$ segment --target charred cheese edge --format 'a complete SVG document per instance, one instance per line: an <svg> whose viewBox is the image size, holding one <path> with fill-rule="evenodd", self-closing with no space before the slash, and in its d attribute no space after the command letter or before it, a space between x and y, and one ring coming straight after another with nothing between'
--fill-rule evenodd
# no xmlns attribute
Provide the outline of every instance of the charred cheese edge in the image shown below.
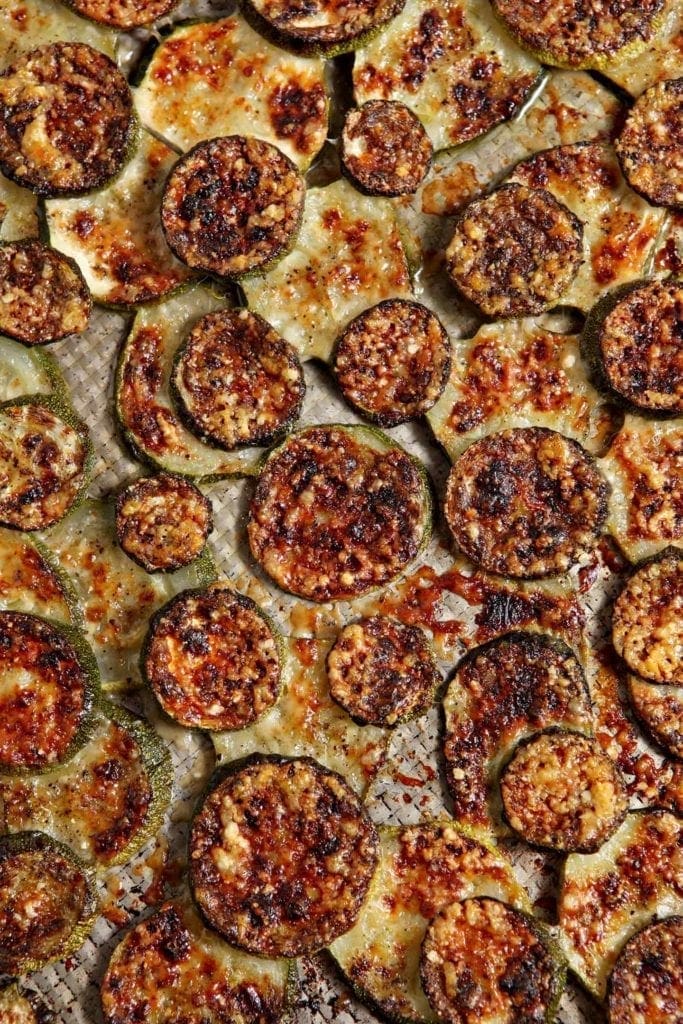
<svg viewBox="0 0 683 1024"><path fill-rule="evenodd" d="M683 686L672 686L656 684L629 673L626 686L630 706L642 727L654 742L673 757L683 760Z"/></svg>
<svg viewBox="0 0 683 1024"><path fill-rule="evenodd" d="M56 3L49 0L20 0L12 3L4 3L0 9L0 70L12 64L20 54L38 46L58 41L64 41L85 43L114 59L116 51L116 34L109 29L89 23L61 3Z"/></svg>
<svg viewBox="0 0 683 1024"><path fill-rule="evenodd" d="M53 395L66 405L69 401L68 388L60 367L55 358L45 350L29 348L13 340L0 335L0 403L8 402L29 395Z"/></svg>

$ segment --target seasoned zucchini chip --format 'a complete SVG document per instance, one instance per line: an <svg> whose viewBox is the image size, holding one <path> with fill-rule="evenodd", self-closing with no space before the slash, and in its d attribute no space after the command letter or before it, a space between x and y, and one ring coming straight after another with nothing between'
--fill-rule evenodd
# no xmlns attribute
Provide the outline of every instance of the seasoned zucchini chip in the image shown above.
<svg viewBox="0 0 683 1024"><path fill-rule="evenodd" d="M493 897L526 909L528 900L504 854L476 840L454 823L445 821L401 827L381 827L380 832L380 860L370 891L354 928L331 945L330 951L345 978L358 997L389 1019L409 1024L427 1024L435 1019L421 984L420 975L420 950L429 922L445 907L456 901L475 896Z"/></svg>
<svg viewBox="0 0 683 1024"><path fill-rule="evenodd" d="M625 176L631 187L654 204L683 209L683 158L681 154L683 135L683 77L657 83L642 94L628 113L624 125L615 141L615 148Z"/></svg>
<svg viewBox="0 0 683 1024"><path fill-rule="evenodd" d="M501 27L488 5L474 0L408 0L403 10L380 36L359 50L353 68L354 94L359 106L370 100L397 100L407 105L422 121L436 151L457 145L478 137L514 114L542 71L537 61L522 51Z"/></svg>
<svg viewBox="0 0 683 1024"><path fill-rule="evenodd" d="M668 811L631 812L618 831L596 854L570 854L565 863L558 907L560 939L571 968L590 991L600 999L605 997L609 974L626 941L653 918L683 912L683 822Z"/></svg>
<svg viewBox="0 0 683 1024"><path fill-rule="evenodd" d="M39 233L38 218L38 198L31 193L17 185L4 176L0 174L0 241L15 241L37 238ZM0 9L0 25L3 17L4 11Z"/></svg>
<svg viewBox="0 0 683 1024"><path fill-rule="evenodd" d="M656 555L673 542L683 542L683 474L681 470L683 455L683 419L678 419L659 423L628 415L621 429L614 438L608 452L600 461L601 468L611 486L609 530L629 559L634 562Z"/></svg>
<svg viewBox="0 0 683 1024"><path fill-rule="evenodd" d="M369 307L387 298L411 298L412 290L406 257L394 210L389 200L361 196L347 181L339 180L323 188L313 188L307 192L302 224L294 251L264 278L245 279L243 286L250 307L259 313L293 345L303 359L314 358L329 359L336 339L350 320Z"/></svg>
<svg viewBox="0 0 683 1024"><path fill-rule="evenodd" d="M181 150L187 150L203 140L236 134L250 134L275 145L303 171L323 147L327 133L327 99L323 61L291 55L263 39L239 15L221 20L180 25L156 48L136 93L136 107L144 124ZM261 86L255 83L255 71Z"/></svg>
<svg viewBox="0 0 683 1024"><path fill-rule="evenodd" d="M556 730L535 735L522 741L501 774L501 797L505 818L515 832L532 845L567 852L593 853L617 830L628 810L628 796L620 771L595 740L578 733Z"/></svg>
<svg viewBox="0 0 683 1024"><path fill-rule="evenodd" d="M131 92L125 79L110 58L85 43L57 42L25 53L0 75L0 168L10 179L42 196L78 195L101 187L120 171L135 142L135 122Z"/></svg>
<svg viewBox="0 0 683 1024"><path fill-rule="evenodd" d="M56 1017L35 991L26 989L15 982L0 988L0 1019L6 1024L56 1024Z"/></svg>
<svg viewBox="0 0 683 1024"><path fill-rule="evenodd" d="M612 619L612 639L616 651L636 674L658 683L683 684L683 549L672 547L667 549L658 557L639 566L625 583L615 602Z"/></svg>
<svg viewBox="0 0 683 1024"><path fill-rule="evenodd" d="M419 627L402 623L380 614L345 626L338 635L327 657L327 669L331 696L361 725L392 727L425 713L432 704L442 680L426 635Z"/></svg>
<svg viewBox="0 0 683 1024"><path fill-rule="evenodd" d="M43 544L12 529L0 528L0 608L43 616L53 621L74 625L80 624L80 613L74 591L67 577L59 568Z"/></svg>
<svg viewBox="0 0 683 1024"><path fill-rule="evenodd" d="M89 479L92 459L92 448L86 426L69 410L62 410L59 402L53 402L46 396L37 400L33 398L15 400L0 406L0 524L25 531L41 530L53 525L66 515L82 497Z"/></svg>
<svg viewBox="0 0 683 1024"><path fill-rule="evenodd" d="M88 326L92 303L89 291L81 273L74 261L37 241L9 242L0 245L0 331L27 345L42 344L59 340L69 335L83 333Z"/></svg>
<svg viewBox="0 0 683 1024"><path fill-rule="evenodd" d="M160 571L169 572L189 565L199 557L213 528L212 506L208 498L188 480L180 476L161 472L157 476L138 479L121 491L116 498L115 524L118 543L128 556L149 573Z"/></svg>
<svg viewBox="0 0 683 1024"><path fill-rule="evenodd" d="M664 686L644 680L630 673L627 678L627 689L630 705L641 725L656 743L674 757L683 760L683 686Z"/></svg>
<svg viewBox="0 0 683 1024"><path fill-rule="evenodd" d="M355 924L377 864L378 835L357 797L338 774L329 772L310 758L288 759L258 755L217 775L194 818L189 842L190 883L200 911L207 923L233 944L257 955L293 957L321 949Z"/></svg>
<svg viewBox="0 0 683 1024"><path fill-rule="evenodd" d="M443 704L445 725L443 751L446 767L446 777L457 819L472 826L487 826L504 833L498 784L499 771L520 739L534 732L552 727L588 731L591 727L591 707L587 684L579 661L563 642L543 635L519 632L508 634L473 650L460 662L448 688Z"/></svg>
<svg viewBox="0 0 683 1024"><path fill-rule="evenodd" d="M31 614L6 610L0 612L0 674L2 678L2 694L0 700L0 770L16 772L45 770L69 759L88 737L92 727L92 708L99 681L95 659L78 634Z"/></svg>
<svg viewBox="0 0 683 1024"><path fill-rule="evenodd" d="M431 164L433 149L431 142L422 124L409 107L397 101L371 100L359 108L350 110L346 116L340 140L340 158L343 171L352 183L364 194L394 197L414 193L428 172Z"/></svg>
<svg viewBox="0 0 683 1024"><path fill-rule="evenodd" d="M552 1022L564 985L564 972L550 948L548 938L534 919L497 900L486 897L474 897L445 906L428 925L422 947L420 965L421 980L430 1005L441 1021L447 1024L497 1024L502 1020Z"/></svg>
<svg viewBox="0 0 683 1024"><path fill-rule="evenodd" d="M683 1018L683 973L680 968L683 963L683 916L665 918L645 928L628 942L617 960L609 982L608 1009L609 1024L658 1024L662 1021L675 1021Z"/></svg>
<svg viewBox="0 0 683 1024"><path fill-rule="evenodd" d="M223 585L214 585L206 590L191 590L180 593L156 613L152 620L143 651L141 664L143 676L168 715L186 727L208 729L214 731L240 729L256 721L277 702L280 690L281 660L280 640L271 622L251 599Z"/></svg>
<svg viewBox="0 0 683 1024"><path fill-rule="evenodd" d="M116 307L129 307L158 300L195 276L173 256L166 244L159 218L159 205L164 183L177 156L169 146L143 131L134 155L114 182L93 196L47 201L46 206L46 221L51 243L62 252L74 259L79 266L95 301Z"/></svg>
<svg viewBox="0 0 683 1024"><path fill-rule="evenodd" d="M346 400L362 415L383 427L391 427L422 415L433 406L443 391L450 371L451 349L449 337L437 316L422 304L402 299L387 299L358 315L343 331L335 347L333 367L337 381Z"/></svg>
<svg viewBox="0 0 683 1024"><path fill-rule="evenodd" d="M517 578L532 578L563 573L596 544L606 518L608 488L593 460L578 443L552 430L532 427L500 431L476 441L467 448L451 469L446 492L445 515L456 543L466 556L487 571Z"/></svg>
<svg viewBox="0 0 683 1024"><path fill-rule="evenodd" d="M61 4L48 0L19 0L12 3L3 3L0 7L0 68L4 69L17 60L19 55L36 47L61 41L87 44L114 59L116 52L116 34L109 29L89 23Z"/></svg>
<svg viewBox="0 0 683 1024"><path fill-rule="evenodd" d="M283 435L300 414L305 390L303 371L295 350L277 334L263 318L245 309L224 309L204 316L194 326L176 354L171 384L174 395L191 430L207 442L229 451L240 447L257 445L266 446Z"/></svg>
<svg viewBox="0 0 683 1024"><path fill-rule="evenodd" d="M587 312L604 293L606 287L613 287L642 277L646 274L659 232L665 221L665 212L652 207L630 189L623 177L614 149L607 142L595 141L562 146L540 152L518 164L509 180L534 188L544 188L579 218L583 225L583 262L573 282L562 297L562 303Z"/></svg>
<svg viewBox="0 0 683 1024"><path fill-rule="evenodd" d="M103 866L122 863L130 859L158 829L169 801L172 773L169 751L150 726L118 706L103 702L96 710L89 740L67 764L34 777L0 777L0 823L3 831L10 833L38 829L73 848L85 862Z"/></svg>
<svg viewBox="0 0 683 1024"><path fill-rule="evenodd" d="M355 49L374 35L401 10L405 0L354 0L341 6L332 0L316 0L305 7L298 6L293 0L244 0L243 12L259 33L285 48L297 53L332 56Z"/></svg>
<svg viewBox="0 0 683 1024"><path fill-rule="evenodd" d="M68 387L58 363L50 353L39 348L29 348L13 340L0 336L0 403L5 403L15 399L30 395L53 395L68 405L69 400Z"/></svg>
<svg viewBox="0 0 683 1024"><path fill-rule="evenodd" d="M68 0L69 5L80 15L97 23L122 30L130 30L140 26L147 25L168 13L175 7L179 0Z"/></svg>
<svg viewBox="0 0 683 1024"><path fill-rule="evenodd" d="M446 252L446 268L457 289L486 316L515 317L536 315L556 304L571 284L583 259L582 251L583 229L580 220L544 189L508 184L486 197L470 203L459 218Z"/></svg>
<svg viewBox="0 0 683 1024"><path fill-rule="evenodd" d="M301 597L321 602L357 596L384 585L402 573L419 552L430 530L431 504L428 480L421 464L386 436L372 429L356 426L322 425L300 430L272 453L264 465L251 502L247 531L251 552L258 563L281 588Z"/></svg>
<svg viewBox="0 0 683 1024"><path fill-rule="evenodd" d="M230 278L236 278L267 269L290 249L302 218L305 184L296 167L277 147L250 136L233 135L201 142L177 162L167 180L161 203L161 222L168 244L177 257L192 268Z"/></svg>
<svg viewBox="0 0 683 1024"><path fill-rule="evenodd" d="M202 316L225 308L227 300L198 285L158 305L142 310L137 314L119 355L116 386L116 411L124 435L137 457L161 469L197 478L215 478L256 474L260 453L248 450L226 453L204 444L184 427L174 409L171 397L171 378L176 352Z"/></svg>
<svg viewBox="0 0 683 1024"><path fill-rule="evenodd" d="M0 974L14 976L39 969L74 952L88 935L97 911L97 904L93 881L85 866L72 851L39 832L23 832L12 836L0 838Z"/></svg>
<svg viewBox="0 0 683 1024"><path fill-rule="evenodd" d="M683 29L683 12L679 0L665 0L661 13L657 19L645 49L637 48L634 54L628 56L618 53L603 64L602 71L610 79L633 96L637 97L656 82L679 77L683 72L683 64L679 43Z"/></svg>
<svg viewBox="0 0 683 1024"><path fill-rule="evenodd" d="M255 958L229 946L205 927L185 899L177 898L166 903L150 917L139 923L122 938L112 955L102 983L101 996L105 1024L130 1024L132 1020L156 1024L174 1024L181 1021L220 1024L229 1021L239 1024L277 1024L288 1020L295 988L295 966L286 961Z"/></svg>

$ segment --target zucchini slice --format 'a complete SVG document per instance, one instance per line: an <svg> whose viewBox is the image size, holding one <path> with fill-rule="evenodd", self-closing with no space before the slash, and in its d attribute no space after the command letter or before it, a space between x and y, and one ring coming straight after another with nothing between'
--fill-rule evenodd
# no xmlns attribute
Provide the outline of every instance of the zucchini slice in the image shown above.
<svg viewBox="0 0 683 1024"><path fill-rule="evenodd" d="M428 479L424 467L389 437L373 429L359 426L323 425L300 430L272 452L262 468L251 503L247 531L252 555L265 572L285 591L320 602L359 596L386 584L401 574L422 548L430 531L431 503Z"/></svg>
<svg viewBox="0 0 683 1024"><path fill-rule="evenodd" d="M262 317L245 309L225 309L205 315L194 326L176 354L171 384L174 396L190 429L208 443L229 451L243 446L267 446L283 436L300 415L305 389L303 370L295 351Z"/></svg>
<svg viewBox="0 0 683 1024"><path fill-rule="evenodd" d="M564 985L564 972L550 949L547 936L535 920L500 901L486 897L474 897L445 906L429 924L422 946L421 961L421 980L429 1002L441 1022L448 1024L496 1024L504 1020L553 1022Z"/></svg>
<svg viewBox="0 0 683 1024"><path fill-rule="evenodd" d="M65 516L81 499L89 482L92 460L92 447L87 429L82 421L51 396L41 396L39 400L32 397L13 400L0 406L0 524L25 531L40 530L52 526Z"/></svg>
<svg viewBox="0 0 683 1024"><path fill-rule="evenodd" d="M589 692L581 665L568 646L556 639L540 634L516 632L508 634L472 650L459 664L444 698L444 732L443 751L446 767L446 776L456 818L466 824L490 828L504 835L508 830L502 819L498 780L500 770L520 739L532 733L553 727L590 732L592 718Z"/></svg>
<svg viewBox="0 0 683 1024"><path fill-rule="evenodd" d="M27 345L43 344L59 340L73 334L81 334L87 329L92 305L91 297L82 275L75 262L36 240L21 242L6 242L0 245L0 331Z"/></svg>
<svg viewBox="0 0 683 1024"><path fill-rule="evenodd" d="M597 141L558 147L541 152L518 164L509 180L534 188L544 188L580 219L584 228L583 263L573 282L562 297L563 304L588 311L603 294L606 287L613 287L644 276L649 266L657 238L665 220L666 212L652 207L630 189L623 177L615 152L608 143Z"/></svg>
<svg viewBox="0 0 683 1024"><path fill-rule="evenodd" d="M40 46L60 41L87 44L112 58L116 55L116 34L111 30L89 23L61 4L49 0L18 0L17 2L5 3L0 8L0 68L5 68L16 61L19 55Z"/></svg>
<svg viewBox="0 0 683 1024"><path fill-rule="evenodd" d="M382 615L376 615L346 626L338 635L328 655L326 664L331 695L358 724L391 727L424 714L431 707L442 680L426 635L419 627L403 623Z"/></svg>
<svg viewBox="0 0 683 1024"><path fill-rule="evenodd" d="M446 252L446 270L459 291L487 317L517 317L537 315L557 304L574 280L582 260L583 227L579 219L547 190L508 183L485 198L469 203L459 218Z"/></svg>
<svg viewBox="0 0 683 1024"><path fill-rule="evenodd" d="M296 987L296 966L286 961L252 957L228 945L203 925L187 900L178 898L166 903L150 917L139 923L124 936L113 952L102 983L101 996L105 1024L128 1024L135 1019L150 1024L171 1024L174 1020L200 1021L204 1024L222 1024L228 1020L237 1024L279 1024L289 1020Z"/></svg>
<svg viewBox="0 0 683 1024"><path fill-rule="evenodd" d="M303 359L316 358L328 360L337 337L349 321L368 307L388 298L411 298L412 292L408 266L394 210L389 200L361 196L347 181L339 180L323 188L311 188L307 193L302 224L294 250L263 278L246 279L242 285L250 307L261 315L293 345Z"/></svg>
<svg viewBox="0 0 683 1024"><path fill-rule="evenodd" d="M479 136L513 115L537 80L541 70L537 61L521 50L502 28L487 4L474 0L408 0L403 10L380 36L362 48L356 56L353 72L354 96L359 105L375 99L396 100L405 104L421 119L436 151L461 144Z"/></svg>
<svg viewBox="0 0 683 1024"><path fill-rule="evenodd" d="M406 104L395 101L371 100L359 108L350 110L346 115L340 140L340 159L343 172L356 188L365 194L392 197L411 194L415 192L429 171L433 153L432 144L421 122Z"/></svg>
<svg viewBox="0 0 683 1024"><path fill-rule="evenodd" d="M502 431L473 442L458 459L449 475L446 494L445 516L457 545L467 557L487 571L517 578L532 578L563 573L595 546L607 516L608 488L597 466L580 444L548 428L529 427Z"/></svg>
<svg viewBox="0 0 683 1024"><path fill-rule="evenodd" d="M0 167L6 176L40 196L78 195L100 188L118 174L136 142L136 127L131 89L113 61L104 54L83 43L57 42L24 53L0 75Z"/></svg>
<svg viewBox="0 0 683 1024"><path fill-rule="evenodd" d="M639 50L633 55L617 54L603 65L602 71L609 79L636 98L655 82L680 77L683 70L683 65L679 43L683 32L683 10L678 0L665 0L661 13L658 17L645 49Z"/></svg>
<svg viewBox="0 0 683 1024"><path fill-rule="evenodd" d="M282 693L277 703L257 722L242 730L211 734L219 764L225 764L257 752L293 757L312 757L330 770L339 773L357 793L364 795L384 762L389 738L389 731L372 726L362 726L353 721L345 710L332 699L326 668L326 657L330 648L329 642L306 639L291 639L286 641L282 678Z"/></svg>
<svg viewBox="0 0 683 1024"><path fill-rule="evenodd" d="M188 587L207 585L216 578L213 563L207 549L192 565L172 573L150 575L128 558L115 542L115 515L113 502L86 501L69 517L45 534L43 540L73 584L83 612L84 631L98 662L105 688L127 689L141 685L138 664L140 648L147 630L150 616L176 593Z"/></svg>
<svg viewBox="0 0 683 1024"><path fill-rule="evenodd" d="M9 179L0 174L0 241L16 241L39 237L38 209L38 200L33 194L17 185ZM0 25L5 11L0 10Z"/></svg>
<svg viewBox="0 0 683 1024"><path fill-rule="evenodd" d="M155 306L139 311L119 354L116 383L116 412L124 435L137 457L159 468L170 472L201 479L251 475L256 474L260 453L254 450L244 450L228 453L212 448L195 437L183 426L172 404L170 384L174 360L179 347L202 316L225 308L226 300L205 288L196 286Z"/></svg>
<svg viewBox="0 0 683 1024"><path fill-rule="evenodd" d="M616 651L636 674L658 683L683 684L683 550L671 546L654 559L646 562L637 568L625 583L615 602L612 618L612 638Z"/></svg>
<svg viewBox="0 0 683 1024"><path fill-rule="evenodd" d="M590 991L600 999L605 997L609 974L626 941L652 919L683 912L683 822L668 811L631 812L616 834L595 854L571 854L565 863L558 907L561 943L571 968Z"/></svg>
<svg viewBox="0 0 683 1024"><path fill-rule="evenodd" d="M56 359L48 352L37 348L31 349L13 340L0 336L0 405L28 395L53 395L64 403L68 403L68 387Z"/></svg>
<svg viewBox="0 0 683 1024"><path fill-rule="evenodd" d="M184 590L157 612L151 621L141 660L142 674L166 713L183 726L214 731L241 729L252 724L275 705L279 697L282 671L281 641L273 625L261 609L249 598L221 584L216 584L206 590Z"/></svg>
<svg viewBox="0 0 683 1024"><path fill-rule="evenodd" d="M193 269L233 279L267 269L288 252L292 245L301 221L305 192L305 184L295 165L277 147L251 136L232 135L200 142L176 163L165 184L161 205L161 222L168 245L180 260Z"/></svg>
<svg viewBox="0 0 683 1024"><path fill-rule="evenodd" d="M402 8L404 0L356 0L341 6L330 0L316 0L303 8L291 0L244 0L242 8L245 16L259 33L277 44L296 53L331 57L357 48L383 28Z"/></svg>
<svg viewBox="0 0 683 1024"><path fill-rule="evenodd" d="M208 498L187 479L173 474L161 473L153 477L139 478L116 495L115 524L117 541L126 554L148 573L173 571L191 564L201 555L213 526L212 506Z"/></svg>
<svg viewBox="0 0 683 1024"><path fill-rule="evenodd" d="M377 864L378 835L358 798L341 777L308 758L288 759L258 755L224 770L215 777L194 818L189 841L190 882L194 898L206 922L233 944L256 955L293 957L319 950L353 926L358 916Z"/></svg>
<svg viewBox="0 0 683 1024"><path fill-rule="evenodd" d="M683 760L683 686L664 686L644 680L630 673L627 678L627 689L630 705L636 717L646 731L657 744L674 757Z"/></svg>
<svg viewBox="0 0 683 1024"><path fill-rule="evenodd" d="M683 77L654 84L638 98L628 114L621 130L615 141L615 148L624 174L630 186L654 205L683 209L683 168L680 157L680 141L683 136Z"/></svg>
<svg viewBox="0 0 683 1024"><path fill-rule="evenodd" d="M457 900L478 896L500 899L522 909L528 908L528 896L515 878L511 865L503 853L477 840L455 823L445 821L409 826L380 828L380 860L370 891L354 928L331 944L330 951L345 979L359 998L384 1016L401 1024L427 1024L437 1019L429 1005L420 980L420 950L429 923L441 909Z"/></svg>
<svg viewBox="0 0 683 1024"><path fill-rule="evenodd" d="M335 347L333 369L344 398L359 414L383 427L392 427L422 415L433 406L443 391L450 372L451 348L448 334L436 315L422 304L402 299L388 299L363 312L346 326Z"/></svg>
<svg viewBox="0 0 683 1024"><path fill-rule="evenodd" d="M39 832L24 832L0 839L0 974L14 976L39 969L74 952L83 942L90 930L97 912L97 904L93 880L86 867L72 851Z"/></svg>
<svg viewBox="0 0 683 1024"><path fill-rule="evenodd" d="M7 833L38 829L72 848L84 862L102 867L126 862L155 834L161 823L170 797L172 772L169 752L152 727L116 705L102 702L96 711L89 740L68 764L35 777L0 777L0 822Z"/></svg>
<svg viewBox="0 0 683 1024"><path fill-rule="evenodd" d="M159 205L165 180L177 156L167 145L146 132L142 132L137 150L116 180L93 196L48 201L45 205L46 222L51 244L78 263L95 301L116 307L130 308L140 304L156 301L192 279L192 273L175 258L166 244L159 218Z"/></svg>
<svg viewBox="0 0 683 1024"><path fill-rule="evenodd" d="M184 152L203 140L221 136L251 134L278 147L300 170L305 170L323 146L327 133L328 105L323 61L291 55L261 38L239 15L219 20L180 25L155 50L136 93L136 107L144 125ZM256 71L262 85L257 87L254 77ZM225 96L231 96L231 103L225 103Z"/></svg>
<svg viewBox="0 0 683 1024"><path fill-rule="evenodd" d="M581 734L564 730L552 730L531 736L520 743L501 774L500 782L503 811L506 820L517 834L531 845L566 852L594 853L617 829L626 815L629 803L627 791L618 768L602 749L596 740Z"/></svg>
<svg viewBox="0 0 683 1024"><path fill-rule="evenodd" d="M674 1022L683 1018L683 974L680 969L683 962L683 916L665 918L645 928L627 943L616 963L609 982L608 1012L609 1024L658 1024L662 1021Z"/></svg>
<svg viewBox="0 0 683 1024"><path fill-rule="evenodd" d="M672 543L683 541L683 475L681 468L683 457L683 418L657 423L627 414L623 426L614 438L608 452L600 461L600 467L611 487L610 510L608 529L620 547L633 563L656 555Z"/></svg>
<svg viewBox="0 0 683 1024"><path fill-rule="evenodd" d="M0 771L10 772L43 771L70 759L91 734L94 700L99 688L99 678L94 658L78 633L62 625L54 624L33 614L6 610L0 612L0 673L2 677L0 728Z"/></svg>
<svg viewBox="0 0 683 1024"><path fill-rule="evenodd" d="M69 625L80 625L80 613L76 596L69 580L56 563L54 558L41 542L10 529L0 527L0 608L37 615Z"/></svg>
<svg viewBox="0 0 683 1024"><path fill-rule="evenodd" d="M68 0L69 5L73 7L76 13L97 23L126 31L142 26L148 25L170 12L179 0Z"/></svg>
<svg viewBox="0 0 683 1024"><path fill-rule="evenodd" d="M6 1024L56 1024L56 1017L36 992L16 983L11 983L0 987L0 1019Z"/></svg>

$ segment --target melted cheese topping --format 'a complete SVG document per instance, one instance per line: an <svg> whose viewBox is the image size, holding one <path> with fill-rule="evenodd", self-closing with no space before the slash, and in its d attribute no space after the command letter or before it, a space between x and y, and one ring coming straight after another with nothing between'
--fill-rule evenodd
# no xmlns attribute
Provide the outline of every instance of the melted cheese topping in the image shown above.
<svg viewBox="0 0 683 1024"><path fill-rule="evenodd" d="M611 979L608 1005L610 1024L656 1024L660 1021L677 1021L683 1014L683 918L676 917L650 925L628 943L616 964Z"/></svg>
<svg viewBox="0 0 683 1024"><path fill-rule="evenodd" d="M87 328L91 309L91 301L86 285L75 267L59 253L37 242L0 246L0 330L28 344L39 344L60 339L69 335L82 333Z"/></svg>
<svg viewBox="0 0 683 1024"><path fill-rule="evenodd" d="M116 35L112 31L85 21L66 6L46 0L18 0L11 3L3 3L0 7L0 68L4 68L14 62L20 54L46 44L61 41L85 43L113 58L116 51Z"/></svg>
<svg viewBox="0 0 683 1024"><path fill-rule="evenodd" d="M644 49L640 50L632 56L619 54L604 64L602 70L611 80L634 96L638 96L647 88L657 81L677 78L681 73L681 52L683 48L683 8L678 0L667 0Z"/></svg>
<svg viewBox="0 0 683 1024"><path fill-rule="evenodd" d="M2 568L0 575L0 607L47 617L54 621L72 623L71 598L64 581L47 561L42 552L15 530L0 528L0 564Z"/></svg>
<svg viewBox="0 0 683 1024"><path fill-rule="evenodd" d="M38 236L37 197L0 174L0 240L7 241L21 240ZM0 24L4 12L0 9Z"/></svg>
<svg viewBox="0 0 683 1024"><path fill-rule="evenodd" d="M627 681L628 698L636 716L656 742L678 759L683 760L683 686L673 687L650 683L630 674Z"/></svg>
<svg viewBox="0 0 683 1024"><path fill-rule="evenodd" d="M139 479L119 493L116 503L116 536L124 551L148 572L173 570L189 564L199 556L212 529L212 517L211 504L201 491L184 478L163 473L154 476Z"/></svg>
<svg viewBox="0 0 683 1024"><path fill-rule="evenodd" d="M56 392L61 395L66 389L66 384L57 365L52 356L40 349L30 349L19 343L0 336L0 402L4 402L27 395L38 395Z"/></svg>
<svg viewBox="0 0 683 1024"><path fill-rule="evenodd" d="M683 684L683 553L673 549L660 559L644 565L630 576L615 602L612 619L612 633L615 649L634 672L656 682Z"/></svg>
<svg viewBox="0 0 683 1024"><path fill-rule="evenodd" d="M627 115L625 123L614 144L626 177L632 188L639 192L656 205L683 207L683 157L681 153L681 141L683 137L683 77L674 80L657 83L640 96Z"/></svg>

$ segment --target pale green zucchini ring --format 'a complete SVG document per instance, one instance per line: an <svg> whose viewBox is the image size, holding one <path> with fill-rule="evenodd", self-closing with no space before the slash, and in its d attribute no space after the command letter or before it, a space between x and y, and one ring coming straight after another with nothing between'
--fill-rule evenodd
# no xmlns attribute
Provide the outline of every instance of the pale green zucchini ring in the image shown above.
<svg viewBox="0 0 683 1024"><path fill-rule="evenodd" d="M628 941L616 963L609 980L608 1007L608 1024L657 1024L661 1021L675 1021L683 1017L683 974L680 969L683 962L683 916L665 918L650 925Z"/></svg>
<svg viewBox="0 0 683 1024"><path fill-rule="evenodd" d="M331 56L357 49L382 29L402 8L404 0L354 0L341 7L332 0L316 0L304 9L291 0L242 0L242 10L246 18L261 35L286 49L300 54Z"/></svg>
<svg viewBox="0 0 683 1024"><path fill-rule="evenodd" d="M16 341L0 336L0 404L25 396L53 395L67 405L69 404L68 386L57 361L49 352L39 348L28 348Z"/></svg>
<svg viewBox="0 0 683 1024"><path fill-rule="evenodd" d="M88 44L111 58L115 58L117 36L114 31L88 22L65 6L52 0L31 0L30 4L23 4L18 8L13 4L3 4L0 10L0 70L16 61L19 55L36 47L60 41Z"/></svg>
<svg viewBox="0 0 683 1024"><path fill-rule="evenodd" d="M2 591L0 595L0 608L37 615L61 623L78 627L81 623L81 615L76 594L69 577L60 567L51 552L38 539L8 528L0 528L0 564L2 568Z"/></svg>
<svg viewBox="0 0 683 1024"><path fill-rule="evenodd" d="M64 0L77 14L94 22L117 30L129 31L135 28L148 25L170 12L179 0Z"/></svg>
<svg viewBox="0 0 683 1024"><path fill-rule="evenodd" d="M633 672L655 683L683 685L683 549L671 546L654 558L636 567L624 584L615 601L612 616L612 638L615 649Z"/></svg>
<svg viewBox="0 0 683 1024"><path fill-rule="evenodd" d="M27 345L47 344L75 334L82 334L88 326L92 305L91 297L80 270L73 260L35 240L20 242L5 242L0 245L0 332Z"/></svg>
<svg viewBox="0 0 683 1024"><path fill-rule="evenodd" d="M673 757L683 760L683 686L670 686L653 683L630 673L627 678L627 692L630 705L637 719L645 731L655 743Z"/></svg>

